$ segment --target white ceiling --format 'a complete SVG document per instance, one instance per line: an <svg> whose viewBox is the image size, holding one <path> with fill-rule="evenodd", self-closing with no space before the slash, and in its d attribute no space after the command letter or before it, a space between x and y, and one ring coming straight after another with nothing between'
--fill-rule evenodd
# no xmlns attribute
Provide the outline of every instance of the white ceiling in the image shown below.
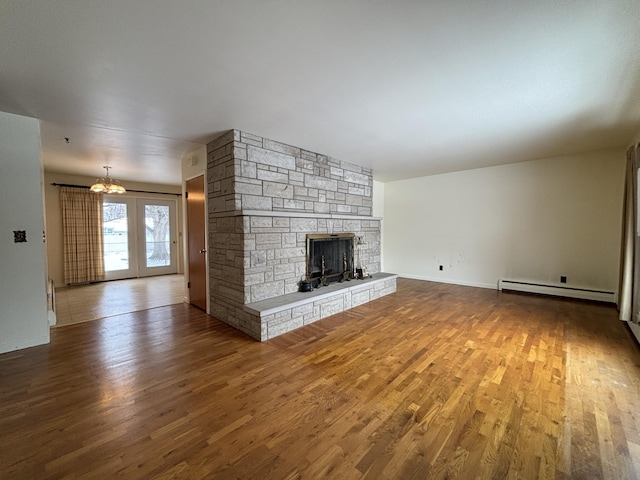
<svg viewBox="0 0 640 480"><path fill-rule="evenodd" d="M236 128L375 169L374 178L385 181L627 145L640 128L640 2L636 0L455 0L417 1L115 0L1 0L0 5L0 110L41 119L43 157L46 171L102 176L102 165L111 165L114 178L176 184L180 183L180 158L229 128Z"/></svg>

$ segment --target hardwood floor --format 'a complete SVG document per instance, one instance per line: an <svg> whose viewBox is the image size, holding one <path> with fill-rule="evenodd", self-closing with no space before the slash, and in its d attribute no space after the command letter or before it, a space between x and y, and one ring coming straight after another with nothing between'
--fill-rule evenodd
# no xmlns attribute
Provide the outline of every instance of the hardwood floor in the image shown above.
<svg viewBox="0 0 640 480"><path fill-rule="evenodd" d="M176 274L93 283L93 284L56 288L55 297L56 326L62 326L161 306L182 303L185 296L184 275Z"/></svg>
<svg viewBox="0 0 640 480"><path fill-rule="evenodd" d="M494 479L509 478L640 479L640 349L612 306L507 293L489 290L399 279L397 293L260 344L187 304L174 305L53 329L52 344L0 355L0 479L82 478L297 479L393 479Z"/></svg>

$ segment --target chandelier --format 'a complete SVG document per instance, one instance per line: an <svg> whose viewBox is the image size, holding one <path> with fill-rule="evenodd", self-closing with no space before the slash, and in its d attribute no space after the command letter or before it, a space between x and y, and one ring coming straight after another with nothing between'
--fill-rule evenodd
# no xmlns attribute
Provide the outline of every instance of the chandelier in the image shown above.
<svg viewBox="0 0 640 480"><path fill-rule="evenodd" d="M90 188L91 192L100 193L112 194L114 193L121 194L126 192L125 188L122 186L118 180L112 179L109 175L109 169L112 167L106 166L102 166L107 170L107 175L104 177L98 178L94 184Z"/></svg>

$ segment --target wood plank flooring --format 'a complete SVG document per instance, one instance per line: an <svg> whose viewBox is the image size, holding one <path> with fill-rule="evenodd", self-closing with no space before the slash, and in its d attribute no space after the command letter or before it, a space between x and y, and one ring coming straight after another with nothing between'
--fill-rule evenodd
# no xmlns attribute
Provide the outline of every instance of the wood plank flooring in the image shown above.
<svg viewBox="0 0 640 480"><path fill-rule="evenodd" d="M365 479L640 479L640 349L612 306L400 279L397 293L260 344L185 303L53 329L52 344L0 355L0 479L122 478L130 479Z"/></svg>
<svg viewBox="0 0 640 480"><path fill-rule="evenodd" d="M175 274L102 282L85 285L59 287L55 289L55 300L56 326L62 326L156 307L182 303L185 296L184 274Z"/></svg>

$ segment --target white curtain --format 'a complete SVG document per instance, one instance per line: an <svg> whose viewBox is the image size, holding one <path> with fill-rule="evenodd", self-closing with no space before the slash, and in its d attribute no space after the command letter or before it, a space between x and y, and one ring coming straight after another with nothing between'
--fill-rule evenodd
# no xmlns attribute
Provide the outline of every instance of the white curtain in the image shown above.
<svg viewBox="0 0 640 480"><path fill-rule="evenodd" d="M623 231L622 239L620 291L619 300L620 320L627 321L639 322L638 314L640 302L640 238L638 234L638 165L640 144L638 148L634 145L627 150L627 161L623 210Z"/></svg>

